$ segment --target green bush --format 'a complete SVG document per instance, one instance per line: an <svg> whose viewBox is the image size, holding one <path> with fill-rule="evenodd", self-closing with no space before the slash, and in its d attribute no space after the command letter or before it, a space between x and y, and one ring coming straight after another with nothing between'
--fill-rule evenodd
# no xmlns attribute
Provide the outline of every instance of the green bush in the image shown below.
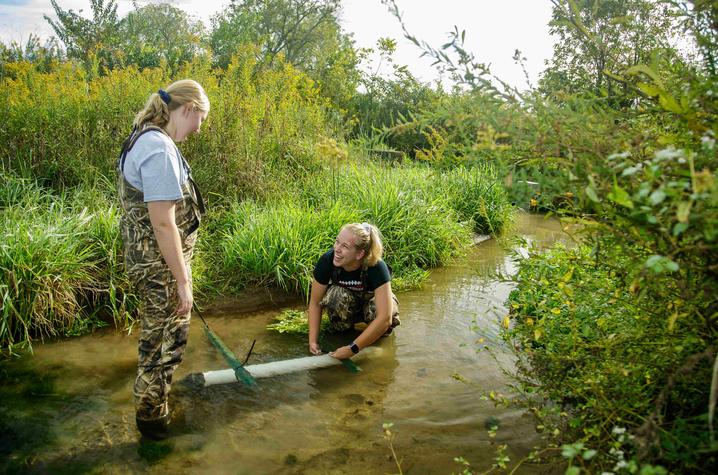
<svg viewBox="0 0 718 475"><path fill-rule="evenodd" d="M192 166L196 178L212 202L231 202L234 197L269 197L286 182L295 180L317 168L314 144L333 134L326 115L326 100L319 96L317 88L306 75L283 63L269 70L257 64L250 46L244 48L225 71L213 71L207 61L201 58L187 64L171 77L168 69L145 69L140 71L133 67L113 70L101 77L91 78L79 67L71 63L61 63L52 72L40 73L29 63L9 64L10 73L0 80L0 96L4 125L0 128L1 160L5 168L15 171L24 166L42 183L57 189L114 177L115 164L121 143L129 133L134 115L142 108L149 94L173 80L188 77L195 79L205 87L211 102L211 111L201 134L190 138L180 147Z"/></svg>
<svg viewBox="0 0 718 475"><path fill-rule="evenodd" d="M687 303L680 298L676 276L668 274L656 279L649 285L632 284L627 272L640 249L615 245L598 249L582 246L570 249L558 246L546 253L536 253L521 262L515 289L508 299L512 326L503 336L519 349L519 376L523 390L559 403L552 412L540 399L533 403L544 408L535 412L546 415L545 426L562 428L558 440L577 440L598 452L591 462L594 470L613 470L619 449L627 460L632 457L643 459L650 453L652 459L687 469L717 463L706 424L708 407L705 394L699 390L710 378L712 359L706 351L705 342L712 335L703 324L687 316L705 310L705 302ZM663 401L660 412L656 413L656 400ZM667 321L663 316L667 310L671 316ZM661 447L651 445L658 439ZM690 269L680 273L689 276Z"/></svg>

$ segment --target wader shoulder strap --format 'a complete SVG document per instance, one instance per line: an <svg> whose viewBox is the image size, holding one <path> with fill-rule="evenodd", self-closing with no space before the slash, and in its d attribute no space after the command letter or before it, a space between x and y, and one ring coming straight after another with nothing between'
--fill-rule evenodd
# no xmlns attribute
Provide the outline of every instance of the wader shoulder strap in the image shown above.
<svg viewBox="0 0 718 475"><path fill-rule="evenodd" d="M202 196L199 188L196 184L192 178L189 174L188 179L190 184L194 190L197 200L197 204L201 215L205 214L206 206Z"/></svg>
<svg viewBox="0 0 718 475"><path fill-rule="evenodd" d="M157 131L166 134L166 132L161 128L157 126L147 126L138 132L137 126L134 126L132 131L128 138L123 142L120 154L118 159L117 166L121 173L124 169L125 159L127 154L133 147L139 138L144 134L151 131Z"/></svg>
<svg viewBox="0 0 718 475"><path fill-rule="evenodd" d="M137 126L134 126L132 132L122 144L121 151L117 163L117 167L120 172L123 173L126 156L133 147L139 138L144 134L151 131L157 131L166 134L165 130L157 126L145 126L141 131L138 132ZM201 214L205 214L206 206L199 188L191 175L191 169L180 152L180 157L183 167L187 173L189 182L195 193L199 210Z"/></svg>

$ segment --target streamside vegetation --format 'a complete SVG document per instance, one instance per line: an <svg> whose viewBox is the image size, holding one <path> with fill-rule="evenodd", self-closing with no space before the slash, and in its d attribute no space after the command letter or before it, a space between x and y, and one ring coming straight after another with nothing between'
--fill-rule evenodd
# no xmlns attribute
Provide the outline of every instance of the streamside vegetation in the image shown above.
<svg viewBox="0 0 718 475"><path fill-rule="evenodd" d="M309 15L299 28L327 28L317 40L317 50L268 51L265 39L253 36L237 43L225 28L256 28L239 22L241 8L262 9L262 2L240 5L218 24L209 44L225 41L220 57L188 44L184 51L135 50L122 43L132 32L138 39L182 15L173 7L143 8L120 20L114 2L91 1L95 20L87 20L54 4L58 18L50 21L64 47L56 50L56 42L40 46L36 39L23 48L13 44L0 50L0 96L2 100L0 191L0 219L4 225L0 246L1 346L3 355L15 355L42 338L81 334L110 323L124 330L132 326L137 309L123 272L115 188L115 164L121 143L149 93L178 78L192 77L204 85L213 106L202 134L181 145L210 205L193 269L197 294L206 302L220 296L230 296L249 285L274 286L299 295L307 294L314 260L330 247L337 231L345 222L369 220L381 227L387 241L387 255L399 287L416 287L425 279L429 268L442 265L463 251L473 232L498 234L511 219L512 206L496 172L490 165L439 171L428 165L371 160L366 146L352 145L348 132L354 116L339 106L350 102L335 89L331 95L323 88L335 82L354 88L352 77L361 77L351 61L323 66L310 58L314 54L348 58L346 36L336 41L336 2L287 2L263 28L268 29L294 11L289 7L322 3L321 16ZM104 38L104 42L88 43L94 38Z"/></svg>
<svg viewBox="0 0 718 475"><path fill-rule="evenodd" d="M457 31L439 51L413 38L424 51L453 72L471 94L449 97L441 107L415 114L411 120L386 129L388 135L423 129L430 145L415 154L445 162L459 155L498 163L514 200L580 224L579 244L573 249L531 250L528 258L521 258L515 287L507 303L504 339L517 356L516 392L535 416L547 442L523 460L509 461L501 445L492 469L519 470L523 464L558 458L568 463L566 473L713 473L718 467L718 446L715 441L715 410L718 397L717 257L718 189L716 182L718 113L716 63L718 12L714 2L633 1L629 2L554 0L551 28L561 39L538 86L522 93L502 84L462 46L463 34ZM676 45L674 31L682 31L691 44ZM470 103L483 105L468 110L460 106ZM508 400L491 395L492 399L508 405ZM399 19L399 9L388 1Z"/></svg>
<svg viewBox="0 0 718 475"><path fill-rule="evenodd" d="M146 6L120 18L114 0L90 0L93 19L84 18L53 1L56 38L44 44L32 36L26 45L0 45L0 161L0 221L4 226L0 249L1 344L3 355L15 354L42 336L78 334L112 321L121 329L131 325L136 310L121 269L112 165L133 116L150 92L178 77L193 77L205 86L213 106L202 135L181 145L210 204L195 264L197 290L203 299L232 294L249 285L266 285L306 296L314 258L329 247L341 223L370 220L384 232L387 258L400 289L418 285L429 270L460 254L473 233L499 234L509 226L514 205L580 224L575 247L531 250L521 258L502 324L505 348L514 348L517 365L507 369L514 377L518 399L489 394L498 404L523 404L536 418L545 443L522 460L511 460L502 444L493 465L459 456L462 473L521 470L528 463L559 461L569 473L714 473L718 466L714 416L718 399L718 185L716 181L718 118L718 8L705 0L552 0L551 31L558 39L554 53L538 83L519 90L502 82L462 44L466 34L456 29L439 49L412 35L393 0L382 0L421 52L435 60L453 80L449 89L422 84L392 58L396 42L384 37L373 51L357 51L338 23L339 0L236 1L206 29L174 7ZM171 49L157 33L169 18L181 32ZM388 70L358 67L378 57ZM277 322L277 332L296 327L296 314L293 321Z"/></svg>

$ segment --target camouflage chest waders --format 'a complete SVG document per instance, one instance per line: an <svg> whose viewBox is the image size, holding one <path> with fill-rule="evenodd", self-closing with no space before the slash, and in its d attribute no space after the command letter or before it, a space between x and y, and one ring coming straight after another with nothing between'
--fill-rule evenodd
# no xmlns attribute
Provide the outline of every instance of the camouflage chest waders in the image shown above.
<svg viewBox="0 0 718 475"><path fill-rule="evenodd" d="M335 269L326 292L320 303L321 308L326 309L330 324L330 328L334 331L340 332L352 329L355 323L363 322L368 324L376 319L376 306L374 296L374 291L354 291L337 284L338 273ZM398 304L398 300L392 291L391 324L385 335L391 334L394 328L400 324ZM364 271L361 278L366 289L367 285L366 272Z"/></svg>
<svg viewBox="0 0 718 475"><path fill-rule="evenodd" d="M140 317L141 327L138 344L138 369L134 389L136 416L140 428L141 423L158 422L165 426L169 418L168 398L173 374L182 359L187 340L191 313L178 316L176 310L179 301L176 282L161 253L153 231L143 193L131 185L123 176L124 158L141 133L137 133L124 146L118 166L118 194L123 213L119 223L123 241L126 272L140 300ZM181 159L189 178L182 187L182 198L175 202L175 219L182 242L182 253L191 279L190 263L197 237L197 231L204 208L201 197L191 178L189 166ZM156 128L146 128L143 132Z"/></svg>

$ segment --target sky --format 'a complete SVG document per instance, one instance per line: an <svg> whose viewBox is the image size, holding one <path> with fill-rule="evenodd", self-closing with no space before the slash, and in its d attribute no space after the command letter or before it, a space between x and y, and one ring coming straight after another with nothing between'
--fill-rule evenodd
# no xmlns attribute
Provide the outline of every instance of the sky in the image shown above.
<svg viewBox="0 0 718 475"><path fill-rule="evenodd" d="M508 83L520 89L526 89L526 80L520 66L512 59L517 48L526 59L525 64L531 82L535 84L552 54L553 42L547 27L551 12L551 2L547 0L396 0L409 32L437 49L449 39L448 33L455 28L466 31L465 46L481 62L490 64L492 73ZM343 0L341 21L345 32L353 34L356 47L374 47L380 37L390 37L397 41L395 63L407 65L414 76L425 82L432 82L440 77L428 58L420 58L421 50L404 38L398 21L379 0ZM45 40L54 33L43 17L43 13L55 18L50 0L0 0L0 41L7 44L13 41L23 44L32 32ZM204 22L209 27L211 17L226 8L230 0L168 0L163 3L171 3ZM83 15L90 17L90 0L56 0L63 10L83 11ZM122 17L133 8L131 0L117 0L118 14ZM136 0L139 5L147 4L148 0Z"/></svg>

